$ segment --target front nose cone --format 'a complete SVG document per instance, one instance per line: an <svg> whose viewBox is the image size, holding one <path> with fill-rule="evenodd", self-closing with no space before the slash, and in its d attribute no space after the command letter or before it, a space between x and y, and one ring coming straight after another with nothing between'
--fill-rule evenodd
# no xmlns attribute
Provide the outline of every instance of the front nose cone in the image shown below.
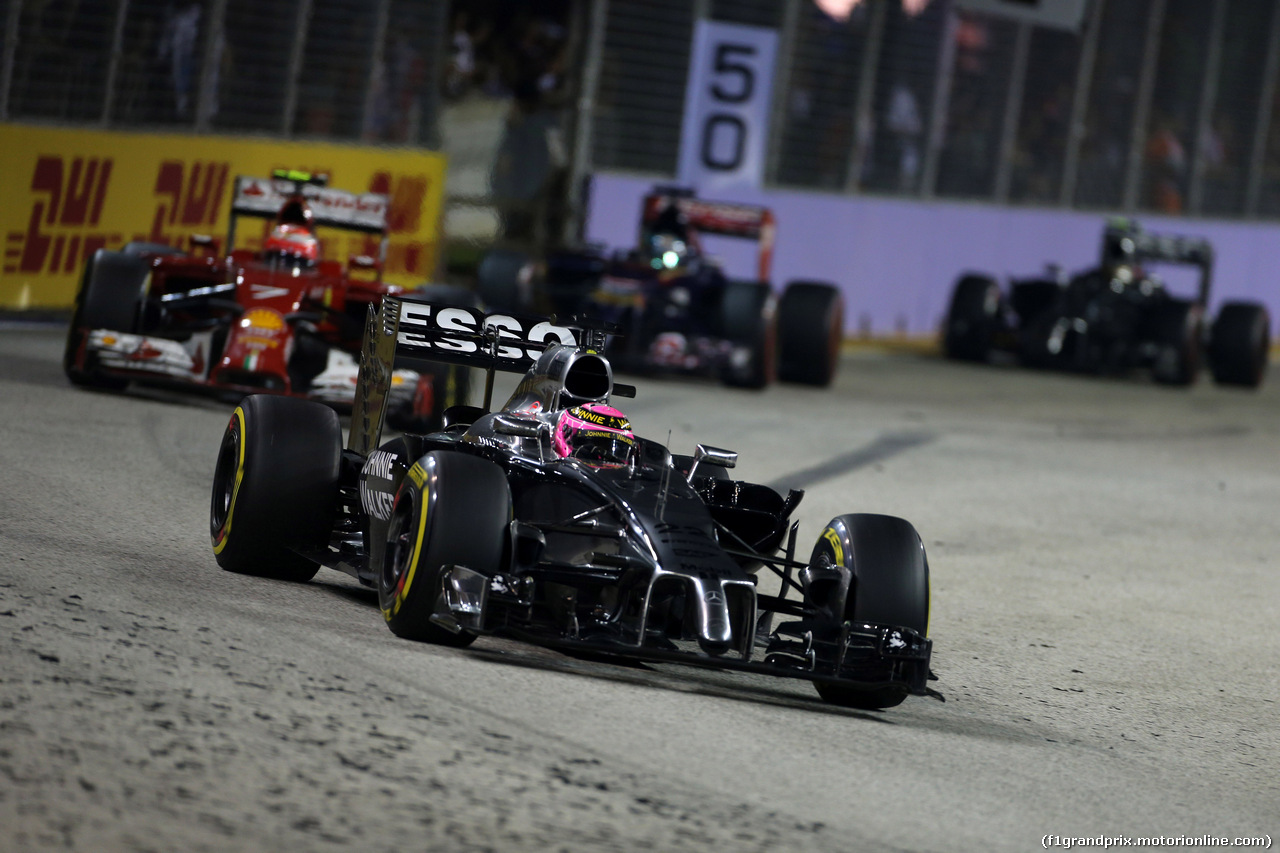
<svg viewBox="0 0 1280 853"><path fill-rule="evenodd" d="M733 648L732 644L728 641L716 640L712 640L705 637L698 637L699 646L703 652L712 657L718 657L723 655Z"/></svg>
<svg viewBox="0 0 1280 853"><path fill-rule="evenodd" d="M715 580L707 581L695 578L693 585L694 594L699 598L697 610L699 621L697 628L697 638L700 648L710 656L721 656L732 647L732 630L726 595L722 584Z"/></svg>

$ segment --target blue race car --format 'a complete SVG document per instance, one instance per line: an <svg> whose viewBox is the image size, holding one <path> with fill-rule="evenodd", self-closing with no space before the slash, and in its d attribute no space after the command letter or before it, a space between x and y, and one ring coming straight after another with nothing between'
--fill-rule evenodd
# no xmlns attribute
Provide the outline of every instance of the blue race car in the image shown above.
<svg viewBox="0 0 1280 853"><path fill-rule="evenodd" d="M709 376L738 387L763 388L775 379L818 386L830 385L835 375L843 332L843 302L839 290L828 282L791 281L778 297L768 280L776 228L772 212L761 206L699 200L688 189L658 188L644 199L638 246L611 253L598 246L554 251L539 265L514 252L492 252L480 263L479 290L488 305L509 310L537 310L561 316L583 316L617 328L608 345L609 357L620 370L638 373L676 373ZM701 238L704 233L756 240L759 247L758 279L732 280L704 249Z"/></svg>

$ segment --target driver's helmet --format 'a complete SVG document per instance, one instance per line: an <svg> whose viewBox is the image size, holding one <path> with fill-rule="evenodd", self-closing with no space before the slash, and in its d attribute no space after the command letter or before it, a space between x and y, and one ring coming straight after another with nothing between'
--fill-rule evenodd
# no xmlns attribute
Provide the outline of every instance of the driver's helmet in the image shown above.
<svg viewBox="0 0 1280 853"><path fill-rule="evenodd" d="M636 439L628 420L622 412L607 405L598 403L588 403L565 410L559 415L553 438L553 449L560 458L574 458L593 463L624 465L628 463L635 448Z"/></svg>
<svg viewBox="0 0 1280 853"><path fill-rule="evenodd" d="M676 205L668 205L655 219L647 229L643 248L653 267L657 269L672 269L684 265L696 254L686 216Z"/></svg>
<svg viewBox="0 0 1280 853"><path fill-rule="evenodd" d="M1138 249L1136 239L1140 234L1137 224L1126 220L1117 220L1110 223L1104 231L1102 254L1102 267L1109 271L1122 266L1133 266L1137 261L1137 253Z"/></svg>
<svg viewBox="0 0 1280 853"><path fill-rule="evenodd" d="M264 244L264 256L268 259L280 259L304 266L313 266L318 259L319 252L318 241L314 234L304 225L284 223L275 226Z"/></svg>

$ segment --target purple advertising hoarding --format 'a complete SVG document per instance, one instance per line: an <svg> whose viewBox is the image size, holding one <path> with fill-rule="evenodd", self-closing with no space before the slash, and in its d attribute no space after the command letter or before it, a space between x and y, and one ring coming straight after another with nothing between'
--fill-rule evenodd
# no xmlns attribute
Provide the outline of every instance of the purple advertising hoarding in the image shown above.
<svg viewBox="0 0 1280 853"><path fill-rule="evenodd" d="M778 222L772 279L779 285L794 279L828 280L842 289L846 304L846 330L848 334L876 337L934 334L940 327L954 282L963 272L986 272L1000 279L1037 275L1051 262L1071 273L1096 264L1106 214L1064 210L1007 207L978 203L909 200L869 196L840 196L777 190L739 190L720 200L771 206ZM1280 317L1280 224L1150 216L1138 217L1147 231L1205 237L1215 245L1216 259L1211 309L1227 299L1252 299L1265 303L1273 318ZM593 179L586 231L587 240L618 248L633 246L636 240L642 199L654 181L621 175L597 174ZM746 278L753 276L755 248L722 238L708 243L730 275ZM1158 269L1175 292L1192 293L1193 275L1164 267Z"/></svg>

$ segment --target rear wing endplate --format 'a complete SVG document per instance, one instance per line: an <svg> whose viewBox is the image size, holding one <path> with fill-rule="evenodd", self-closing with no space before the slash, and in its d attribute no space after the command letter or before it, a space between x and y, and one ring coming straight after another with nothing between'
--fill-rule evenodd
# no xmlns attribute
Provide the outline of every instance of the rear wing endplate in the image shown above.
<svg viewBox="0 0 1280 853"><path fill-rule="evenodd" d="M394 368L411 368L435 361L487 370L484 409L490 409L494 371L524 373L535 364L547 346L555 344L578 346L577 329L559 325L544 317L485 312L481 309L402 296L384 296L379 309L369 308L347 446L351 450L366 456L378 446L386 415L386 403Z"/></svg>

